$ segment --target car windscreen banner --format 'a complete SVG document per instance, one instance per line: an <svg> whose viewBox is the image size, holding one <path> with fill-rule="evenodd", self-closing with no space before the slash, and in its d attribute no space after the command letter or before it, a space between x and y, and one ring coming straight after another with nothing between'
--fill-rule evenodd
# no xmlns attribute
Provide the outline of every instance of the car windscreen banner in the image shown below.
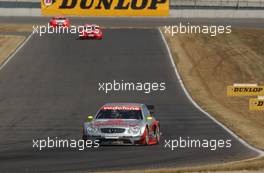
<svg viewBox="0 0 264 173"><path fill-rule="evenodd" d="M136 106L105 106L101 108L104 110L129 110L127 111L134 110L141 110L140 107Z"/></svg>
<svg viewBox="0 0 264 173"><path fill-rule="evenodd" d="M169 0L42 0L41 3L42 15L47 16L63 15L76 16L169 16Z"/></svg>

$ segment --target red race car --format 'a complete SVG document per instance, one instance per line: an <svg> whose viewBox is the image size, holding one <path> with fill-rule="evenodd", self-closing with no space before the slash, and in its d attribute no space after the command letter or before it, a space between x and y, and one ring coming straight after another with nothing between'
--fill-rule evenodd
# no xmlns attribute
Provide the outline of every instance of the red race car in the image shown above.
<svg viewBox="0 0 264 173"><path fill-rule="evenodd" d="M103 33L101 29L98 25L92 24L87 24L83 25L81 30L79 31L79 35L80 39L102 39L103 37Z"/></svg>
<svg viewBox="0 0 264 173"><path fill-rule="evenodd" d="M69 27L70 25L69 19L65 18L67 17L61 16L56 16L52 18L49 23L51 25L49 26L56 27L61 27L59 26L64 27Z"/></svg>

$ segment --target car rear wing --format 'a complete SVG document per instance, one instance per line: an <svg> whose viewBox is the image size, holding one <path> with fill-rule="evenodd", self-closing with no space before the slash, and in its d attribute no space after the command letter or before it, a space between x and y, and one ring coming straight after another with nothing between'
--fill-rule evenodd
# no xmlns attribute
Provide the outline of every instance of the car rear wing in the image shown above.
<svg viewBox="0 0 264 173"><path fill-rule="evenodd" d="M154 105L146 105L151 114L153 115L155 111L155 109Z"/></svg>

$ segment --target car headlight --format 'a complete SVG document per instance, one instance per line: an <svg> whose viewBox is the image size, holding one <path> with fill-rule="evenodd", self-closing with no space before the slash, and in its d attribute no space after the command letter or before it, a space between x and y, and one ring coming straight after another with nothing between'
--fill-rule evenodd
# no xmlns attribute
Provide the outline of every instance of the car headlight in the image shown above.
<svg viewBox="0 0 264 173"><path fill-rule="evenodd" d="M88 134L92 133L96 133L98 130L98 128L94 127L89 127L88 125L87 129L87 133L90 133Z"/></svg>
<svg viewBox="0 0 264 173"><path fill-rule="evenodd" d="M138 126L134 126L129 128L130 133L137 134L140 132L140 127Z"/></svg>

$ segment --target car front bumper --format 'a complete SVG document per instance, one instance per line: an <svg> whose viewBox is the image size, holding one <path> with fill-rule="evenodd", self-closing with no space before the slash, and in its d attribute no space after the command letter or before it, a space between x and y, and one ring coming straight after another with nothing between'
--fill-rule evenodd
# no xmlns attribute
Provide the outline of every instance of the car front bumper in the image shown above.
<svg viewBox="0 0 264 173"><path fill-rule="evenodd" d="M141 144L143 139L143 137L141 136L119 136L121 135L116 136L110 135L112 136L104 135L92 136L88 136L84 135L83 138L85 140L99 140L102 145L107 144L105 145L110 144L110 145L115 144L128 144L132 145Z"/></svg>

